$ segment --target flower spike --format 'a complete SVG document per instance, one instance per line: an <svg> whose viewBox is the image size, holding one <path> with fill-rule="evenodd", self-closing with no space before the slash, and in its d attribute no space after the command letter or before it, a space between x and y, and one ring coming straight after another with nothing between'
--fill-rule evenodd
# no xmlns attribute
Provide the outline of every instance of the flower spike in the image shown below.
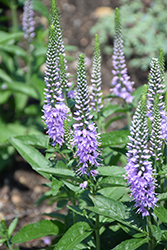
<svg viewBox="0 0 167 250"><path fill-rule="evenodd" d="M23 17L22 22L22 28L24 32L24 38L28 40L29 44L32 40L32 39L35 35L34 29L35 30L34 26L35 24L34 19L33 2L32 0L25 0L24 7Z"/></svg>
<svg viewBox="0 0 167 250"><path fill-rule="evenodd" d="M128 162L126 168L125 166L126 172L126 178L131 192L131 196L135 203L135 207L138 207L137 213L142 213L143 218L144 217L149 215L149 210L154 208L155 204L156 206L157 199L155 196L155 180L153 176L152 164L150 158L149 151L147 147L147 142L149 133L148 132L147 120L146 105L146 96L144 95L141 99L134 115L131 127L130 128L130 134L129 139L130 141L127 146L128 148L128 154L127 152Z"/></svg>
<svg viewBox="0 0 167 250"><path fill-rule="evenodd" d="M97 175L98 172L94 169L100 165L97 161L98 155L99 155L98 150L98 143L97 138L98 136L95 125L91 120L90 112L89 99L88 89L86 77L85 59L83 54L82 53L79 57L77 76L77 87L76 106L76 110L75 114L76 116L74 119L79 122L75 124L74 125L74 144L77 148L76 155L79 159L79 164L78 164L80 167L77 172L83 174L90 174L93 176Z"/></svg>
<svg viewBox="0 0 167 250"><path fill-rule="evenodd" d="M91 99L91 105L93 108L93 110L99 113L103 106L102 103L101 81L101 57L99 45L98 36L96 33L95 38L94 51L93 66L91 78L92 86L92 96L90 97Z"/></svg>
<svg viewBox="0 0 167 250"><path fill-rule="evenodd" d="M60 83L59 70L57 66L57 60L55 50L55 28L52 24L50 27L49 42L48 41L47 57L46 63L45 80L46 85L45 94L45 103L46 103L43 107L44 116L42 117L48 129L47 134L48 132L49 138L50 136L52 146L54 146L58 143L61 147L64 142L64 121L67 117L68 109L64 102L61 89L60 87Z"/></svg>
<svg viewBox="0 0 167 250"><path fill-rule="evenodd" d="M132 95L133 88L132 87L134 83L130 81L130 78L127 73L127 69L125 61L125 58L123 50L123 43L121 26L119 13L119 9L117 7L115 10L115 34L114 38L113 59L113 66L114 70L112 70L112 72L114 76L112 80L112 84L113 88L110 90L118 97L120 97L126 101L126 103L132 103L133 98L135 98Z"/></svg>

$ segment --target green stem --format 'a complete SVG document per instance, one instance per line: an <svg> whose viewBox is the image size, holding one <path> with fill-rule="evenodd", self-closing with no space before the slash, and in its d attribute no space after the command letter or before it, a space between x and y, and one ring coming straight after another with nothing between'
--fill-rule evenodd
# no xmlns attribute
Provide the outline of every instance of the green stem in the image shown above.
<svg viewBox="0 0 167 250"><path fill-rule="evenodd" d="M96 250L100 250L100 242L99 227L99 216L100 215L96 214L96 220L95 229L96 243ZM91 191L93 195L96 195L96 190L94 186L94 183L93 178L90 172L90 168L88 171L89 171L89 175L91 183L92 183L91 187Z"/></svg>
<svg viewBox="0 0 167 250"><path fill-rule="evenodd" d="M154 250L155 248L155 241L151 231L151 226L150 228L151 224L151 218L150 214L147 218L147 229L149 237L148 248L148 250Z"/></svg>
<svg viewBox="0 0 167 250"><path fill-rule="evenodd" d="M96 227L95 231L96 237L96 250L100 250L100 240L99 227L99 216L100 215L96 214Z"/></svg>
<svg viewBox="0 0 167 250"><path fill-rule="evenodd" d="M77 221L76 214L77 213L73 211L73 223L74 225ZM72 201L74 207L75 205L76 207L76 201L74 197Z"/></svg>
<svg viewBox="0 0 167 250"><path fill-rule="evenodd" d="M28 43L28 47L27 56L28 59L27 64L27 71L26 80L26 84L29 85L30 83L32 71L32 57L31 44Z"/></svg>
<svg viewBox="0 0 167 250"><path fill-rule="evenodd" d="M13 32L17 32L18 31L18 27L17 14L17 10L16 12L17 6L15 0L12 0L11 3L10 7L11 9L12 15L12 19L13 29L12 27Z"/></svg>

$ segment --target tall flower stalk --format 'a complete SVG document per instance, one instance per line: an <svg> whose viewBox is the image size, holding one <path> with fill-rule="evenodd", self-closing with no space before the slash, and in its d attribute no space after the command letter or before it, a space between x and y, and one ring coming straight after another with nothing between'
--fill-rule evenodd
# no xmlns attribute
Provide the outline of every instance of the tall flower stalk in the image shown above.
<svg viewBox="0 0 167 250"><path fill-rule="evenodd" d="M157 202L155 191L155 180L153 176L152 162L150 160L150 156L148 148L148 138L149 134L147 122L146 99L146 95L144 94L141 99L134 115L133 118L132 124L130 128L130 134L129 138L130 142L128 144L128 151L127 155L128 161L127 165L125 168L127 173L126 177L131 193L132 200L136 201L135 202L135 207L138 207L137 212L142 214L143 218L144 217L149 215L149 211L153 209Z"/></svg>
<svg viewBox="0 0 167 250"><path fill-rule="evenodd" d="M97 161L98 155L99 155L98 150L98 142L97 140L98 134L97 134L95 125L91 120L92 116L90 114L89 96L86 75L86 70L85 65L84 56L82 53L79 57L77 76L77 85L76 108L75 117L74 119L79 122L75 124L74 125L74 143L77 147L76 155L79 159L79 168L77 172L78 172L84 175L85 174L90 174L93 176L97 174L97 172L95 169L100 165Z"/></svg>
<svg viewBox="0 0 167 250"><path fill-rule="evenodd" d="M61 147L64 142L64 121L65 121L67 117L68 109L66 105L64 103L64 99L62 95L62 90L60 87L60 80L55 49L55 27L51 24L47 53L46 67L45 76L45 81L46 85L45 92L45 105L43 106L43 110L44 114L43 118L48 130L47 131L48 134L51 140L52 147L53 146L54 146L58 143L59 147L60 145Z"/></svg>
<svg viewBox="0 0 167 250"><path fill-rule="evenodd" d="M112 84L113 88L111 89L112 93L121 98L127 103L132 103L132 101L134 97L132 95L133 87L134 82L130 81L130 78L127 73L127 69L125 61L125 58L123 50L123 43L121 26L119 13L119 9L117 7L115 10L115 34L114 39L113 58L113 66L114 70L112 70L112 72L114 76L112 80Z"/></svg>
<svg viewBox="0 0 167 250"><path fill-rule="evenodd" d="M22 22L22 28L24 32L24 38L27 39L28 43L32 42L32 40L35 35L35 29L34 25L35 25L34 19L33 2L32 0L25 0L24 7L23 17Z"/></svg>
<svg viewBox="0 0 167 250"><path fill-rule="evenodd" d="M99 114L103 106L102 101L101 82L102 84L101 75L101 57L99 45L98 36L96 33L94 43L94 51L93 64L91 77L92 87L92 95L90 96L91 100L91 105L93 109L96 113L99 116ZM98 119L99 117L97 117L97 121Z"/></svg>
<svg viewBox="0 0 167 250"><path fill-rule="evenodd" d="M55 51L55 55L57 66L59 69L58 71L60 79L60 87L62 90L66 103L67 105L67 98L73 99L74 97L74 91L69 89L71 86L71 84L68 80L69 73L67 73L67 69L68 70L66 57L65 48L60 21L60 16L56 0L51 0L51 14L52 12L51 22L55 30L55 42L54 47Z"/></svg>

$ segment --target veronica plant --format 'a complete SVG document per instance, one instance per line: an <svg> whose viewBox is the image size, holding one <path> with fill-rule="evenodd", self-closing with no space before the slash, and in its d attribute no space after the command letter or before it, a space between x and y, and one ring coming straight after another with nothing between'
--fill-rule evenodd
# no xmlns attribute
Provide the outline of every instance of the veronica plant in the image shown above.
<svg viewBox="0 0 167 250"><path fill-rule="evenodd" d="M91 249L121 250L126 249L147 249L152 250L166 248L167 236L165 223L167 214L166 205L166 185L164 180L167 170L162 161L166 156L165 150L161 156L161 112L164 108L162 104L161 91L157 93L159 86L162 82L162 58L159 59L160 67L156 66L150 75L149 85L155 83L155 88L153 92L153 102L150 101L151 85L147 94L146 87L134 114L130 131L124 129L101 134L97 133L98 129L94 123L95 117L91 115L91 108L86 75L85 56L80 53L77 70L77 87L75 101L75 109L70 111L74 118L68 119L68 113L70 106L68 98L68 85L67 70L62 43L59 26L57 3L52 0L52 16L50 25L48 46L46 58L45 86L45 102L43 108L44 114L43 118L46 125L48 135L27 135L23 137L10 137L10 142L27 161L31 164L32 168L42 175L47 179L46 185L50 189L37 203L46 198L55 203L57 210L66 207L67 214L62 210L62 214L57 212L46 214L53 220L42 220L25 226L12 237L11 234L6 235L6 228L0 227L3 237L0 243L11 241L9 246L46 236L55 236L48 249L58 250ZM129 106L133 106L131 94L132 86L128 79L123 83L127 75L122 48L122 42L120 34L120 22L118 10L116 8L116 16L118 45L115 50L115 72L119 68L118 80L122 83L123 93L129 93L124 96L125 104L129 101ZM98 90L100 89L100 60L99 47L95 48L92 80ZM109 106L109 111L104 106L99 115L100 116L108 112L113 113L121 109L116 105L113 107ZM148 102L150 106L152 121L148 123L148 113L147 106ZM162 159L160 168L153 169L154 163L159 161L158 158ZM95 37L95 47L99 44ZM128 141L128 153L125 147ZM44 149L41 153L37 148ZM161 81L158 80L160 74Z"/></svg>

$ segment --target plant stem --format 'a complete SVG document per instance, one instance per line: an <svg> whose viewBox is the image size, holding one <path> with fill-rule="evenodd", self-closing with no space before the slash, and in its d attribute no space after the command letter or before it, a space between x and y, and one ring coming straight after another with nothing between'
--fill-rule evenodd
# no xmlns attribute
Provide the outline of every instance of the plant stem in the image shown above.
<svg viewBox="0 0 167 250"><path fill-rule="evenodd" d="M28 59L27 64L27 71L26 80L26 84L29 85L30 83L31 76L32 72L32 64L31 66L32 62L32 57L31 44L28 43L28 47L27 56Z"/></svg>
<svg viewBox="0 0 167 250"><path fill-rule="evenodd" d="M73 210L73 223L74 225L77 221L76 214ZM72 201L74 207L75 205L76 207L76 201L74 197Z"/></svg>
<svg viewBox="0 0 167 250"><path fill-rule="evenodd" d="M10 6L12 14L12 19L13 29L12 27L13 32L17 32L18 30L18 26L17 15L17 11L16 13L17 6L15 2L15 0L12 0Z"/></svg>
<svg viewBox="0 0 167 250"><path fill-rule="evenodd" d="M99 216L100 215L96 214L96 220L95 229L96 243L96 250L100 250L100 242L99 227ZM96 188L94 187L94 183L93 178L90 172L90 168L89 171L88 169L89 173L90 180L93 185L92 186L91 191L93 195L96 195Z"/></svg>
<svg viewBox="0 0 167 250"><path fill-rule="evenodd" d="M100 250L100 241L99 228L99 216L100 215L96 214L96 228L95 232L96 236L96 250Z"/></svg>
<svg viewBox="0 0 167 250"><path fill-rule="evenodd" d="M152 223L151 222L151 218L150 214L147 218L147 230L149 235L148 250L154 250L155 248L155 241L152 234L151 229L150 227Z"/></svg>

